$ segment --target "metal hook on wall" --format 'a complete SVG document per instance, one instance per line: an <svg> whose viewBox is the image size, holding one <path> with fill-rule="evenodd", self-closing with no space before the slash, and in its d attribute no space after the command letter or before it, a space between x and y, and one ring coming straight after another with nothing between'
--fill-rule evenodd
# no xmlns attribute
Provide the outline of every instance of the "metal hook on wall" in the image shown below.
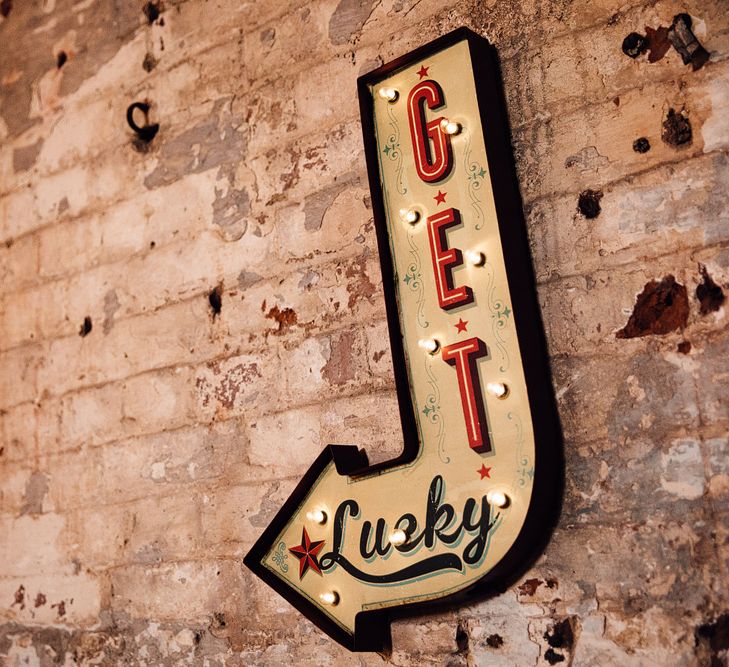
<svg viewBox="0 0 729 667"><path fill-rule="evenodd" d="M128 124L141 140L148 143L155 137L159 129L159 123L149 124L148 114L150 107L146 102L134 102L128 107L126 116ZM134 112L138 109L143 112L145 117L145 123L143 127L137 125L134 119Z"/></svg>

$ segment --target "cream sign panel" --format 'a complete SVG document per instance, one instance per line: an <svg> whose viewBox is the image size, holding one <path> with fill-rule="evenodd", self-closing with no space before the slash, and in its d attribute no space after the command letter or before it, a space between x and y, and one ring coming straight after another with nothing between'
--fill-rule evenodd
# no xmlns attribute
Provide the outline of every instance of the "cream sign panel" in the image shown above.
<svg viewBox="0 0 729 667"><path fill-rule="evenodd" d="M360 102L404 440L400 458L371 468L357 446L328 446L246 558L246 564L327 633L352 650L382 650L389 642L389 616L395 607L432 605L437 600L504 589L538 554L556 514L561 493L561 458L558 427L544 348L495 55L487 41L462 29L359 79Z"/></svg>

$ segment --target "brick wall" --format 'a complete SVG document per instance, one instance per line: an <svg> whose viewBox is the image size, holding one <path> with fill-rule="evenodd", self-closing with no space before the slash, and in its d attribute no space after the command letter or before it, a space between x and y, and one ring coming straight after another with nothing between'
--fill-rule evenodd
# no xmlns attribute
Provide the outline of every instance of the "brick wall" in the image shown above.
<svg viewBox="0 0 729 667"><path fill-rule="evenodd" d="M729 339L723 290L729 283L729 13L722 0L526 0L522 2L415 0L166 1L159 5L103 0L1 0L0 26L0 655L7 664L226 664L671 665L725 665L729 639L729 469L727 462ZM361 443L377 461L398 452L399 427L355 89L356 76L462 24L490 38L500 50L517 164L565 439L567 486L562 519L545 554L521 582L495 599L393 624L392 655L346 655L241 566L243 556L324 444ZM711 59L697 69L683 61L665 35L675 15L686 11ZM160 130L148 145L135 139L124 118L129 103L146 100ZM648 37L650 48L632 60L620 47L631 31ZM638 138L649 140L648 152L633 150Z"/></svg>

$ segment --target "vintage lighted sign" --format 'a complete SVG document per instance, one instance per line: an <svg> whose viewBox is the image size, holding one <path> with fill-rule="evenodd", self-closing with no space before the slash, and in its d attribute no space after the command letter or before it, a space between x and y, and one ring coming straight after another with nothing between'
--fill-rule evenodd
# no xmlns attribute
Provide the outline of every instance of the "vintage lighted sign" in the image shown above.
<svg viewBox="0 0 729 667"><path fill-rule="evenodd" d="M366 456L355 446L327 446L244 561L250 568L333 638L353 650L382 650L389 642L389 615L398 607L427 604L478 590L503 590L538 553L554 519L561 495L561 447L553 399L494 50L485 40L463 28L361 78L358 82L364 134L404 441L403 452L396 460L368 468Z"/></svg>

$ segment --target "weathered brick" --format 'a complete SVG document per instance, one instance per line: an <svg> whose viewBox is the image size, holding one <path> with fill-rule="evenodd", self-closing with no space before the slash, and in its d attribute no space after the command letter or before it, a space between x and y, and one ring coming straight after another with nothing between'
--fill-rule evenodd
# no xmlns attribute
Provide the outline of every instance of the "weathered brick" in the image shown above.
<svg viewBox="0 0 729 667"><path fill-rule="evenodd" d="M567 183L570 188L595 188L620 179L633 172L680 160L707 151L720 149L726 145L726 135L721 133L725 122L721 114L717 115L715 101L720 103L726 86L716 83L727 78L727 62L719 62L696 73L686 85L670 81L664 84L650 84L622 95L619 107L611 101L594 106L594 112L587 114L579 110L550 119L546 122L517 131L514 137L522 184L522 193L527 202L563 191ZM662 123L668 108L684 108L696 130L691 144L677 148L666 144L660 138ZM639 136L649 137L652 147L649 153L642 155L632 150L632 141ZM650 100L650 112L646 108L646 100ZM625 128L630 128L630 134L625 137Z"/></svg>
<svg viewBox="0 0 729 667"><path fill-rule="evenodd" d="M376 665L383 657L349 653L326 638L241 565L241 560L323 447L331 443L358 444L377 462L398 455L402 441L356 95L356 77L462 24L486 36L498 47L565 442L566 488L561 518L545 552L499 595L393 624L394 650L386 659L396 665L649 664L708 664L724 658L713 642L727 606L726 368L726 305L717 293L729 289L726 212L729 22L721 2L594 0L451 4L436 0L156 3L142 5L61 1L42 5L2 2L0 42L13 46L0 60L0 527L1 655L12 664L78 663ZM657 63L623 54L622 38L667 26L685 11L711 59L695 72L671 45ZM670 293L687 305L672 332L629 339L615 336L632 319L638 293L670 275L681 285ZM130 102L148 100L161 130L150 145L134 147L124 116ZM660 139L669 108L692 123L692 143L675 147ZM576 206L587 189L600 201L599 215L587 219ZM710 309L695 294L706 272L715 287ZM651 142L647 153L632 149L639 136ZM655 51L665 35L651 32Z"/></svg>
<svg viewBox="0 0 729 667"><path fill-rule="evenodd" d="M393 458L402 452L403 442L397 399L395 392L391 390L350 397L327 404L322 413L322 445L335 444L353 444L365 450L371 463Z"/></svg>
<svg viewBox="0 0 729 667"><path fill-rule="evenodd" d="M256 474L256 469L246 468L249 483L228 487L220 486L212 490L204 496L201 508L202 526L202 538L207 551L226 557L242 558L260 535L260 531L268 525L293 490L296 483L296 478L283 479L272 474L269 469Z"/></svg>
<svg viewBox="0 0 729 667"><path fill-rule="evenodd" d="M51 513L36 516L26 514L16 517L5 515L0 519L2 521L4 538L1 547L3 556L2 561L5 565L5 574L9 576L33 576L41 572L62 573L68 566L63 553L58 542L65 526L63 515Z"/></svg>
<svg viewBox="0 0 729 667"><path fill-rule="evenodd" d="M661 81L680 79L690 82L693 71L684 65L679 54L671 48L658 63L650 63L645 56L634 60L621 55L620 48L624 37L631 31L644 32L646 25L656 30L660 26L669 27L675 14L689 12L711 26L711 31L700 38L715 60L723 59L729 50L729 21L719 7L693 3L694 7L672 0L631 8L607 22L597 22L585 30L574 33L567 33L535 48L524 49L505 64L505 76L511 101L524 112L519 118L519 123L531 121L547 115L561 115L585 104L611 101L616 107L622 104L621 96L630 91Z"/></svg>
<svg viewBox="0 0 729 667"><path fill-rule="evenodd" d="M33 345L14 349L4 352L0 352L0 410L25 402L34 400L37 395L38 368L42 358L42 351L39 345Z"/></svg>
<svg viewBox="0 0 729 667"><path fill-rule="evenodd" d="M533 242L535 270L540 281L561 275L585 274L600 268L619 267L647 259L653 260L675 251L677 247L691 248L726 241L728 205L726 200L729 183L729 160L722 152L649 171L605 188L599 217L589 220L579 213L577 206L579 189L567 195L537 202L528 212L528 222ZM713 210L717 213L702 222L705 210Z"/></svg>
<svg viewBox="0 0 729 667"><path fill-rule="evenodd" d="M729 360L726 355L729 350L729 338L724 330L723 335L706 342L700 352L702 360L713 359L710 363L703 362L699 367L697 383L698 387L697 393L702 417L708 421L726 424L729 420L729 406L727 405L725 388L729 374Z"/></svg>
<svg viewBox="0 0 729 667"><path fill-rule="evenodd" d="M0 582L0 599L4 600L0 613L4 621L12 620L25 625L47 626L60 625L75 627L91 627L97 624L102 602L104 587L101 577L84 572L75 573L54 573L37 571L29 576L2 578ZM23 603L14 602L19 598L22 593Z"/></svg>
<svg viewBox="0 0 729 667"><path fill-rule="evenodd" d="M259 417L248 424L248 436L250 443L249 461L252 465L264 467L273 478L304 473L322 450L321 433L321 407L313 406Z"/></svg>
<svg viewBox="0 0 729 667"><path fill-rule="evenodd" d="M679 513L683 514L701 508L707 483L700 442L681 436L678 428L675 435L654 442L644 435L639 442L629 442L628 447L614 442L599 442L573 447L574 454L567 460L565 501L562 515L567 520L582 524L595 520L620 522L625 521L637 522L662 519L667 520ZM645 496L650 496L652 500L649 508L645 502Z"/></svg>
<svg viewBox="0 0 729 667"><path fill-rule="evenodd" d="M29 458L40 451L38 440L37 421L40 412L33 403L22 403L12 408L7 409L2 416L2 438L0 460L5 461L17 461Z"/></svg>
<svg viewBox="0 0 729 667"><path fill-rule="evenodd" d="M227 562L177 561L154 566L146 565L133 565L113 570L110 577L114 592L111 598L111 609L139 618L148 618L153 615L160 620L174 619L191 621L208 619L218 600L225 598L231 593L231 566Z"/></svg>
<svg viewBox="0 0 729 667"><path fill-rule="evenodd" d="M697 396L692 373L671 357L667 359L646 351L639 351L630 356L596 357L583 358L571 357L555 359L552 368L565 441L585 443L608 440L614 445L637 447L636 453L640 452L645 432L658 439L674 433L679 428L696 428L698 424ZM578 413L581 419L573 419Z"/></svg>

